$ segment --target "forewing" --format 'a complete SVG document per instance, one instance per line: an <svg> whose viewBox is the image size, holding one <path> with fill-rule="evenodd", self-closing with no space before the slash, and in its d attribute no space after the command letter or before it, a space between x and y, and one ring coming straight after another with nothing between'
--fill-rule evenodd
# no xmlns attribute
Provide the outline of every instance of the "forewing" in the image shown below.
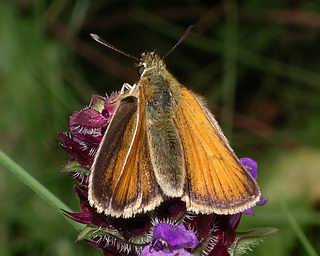
<svg viewBox="0 0 320 256"><path fill-rule="evenodd" d="M183 86L181 89L181 96L178 101L176 114L174 119L179 132L180 137L184 150L187 174L187 181L185 191L184 199L187 205L187 209L191 211L205 213L232 214L240 212L253 206L259 200L260 194L259 188L254 180L241 164L230 147L220 128L211 113L205 107L201 100L194 95Z"/></svg>
<svg viewBox="0 0 320 256"><path fill-rule="evenodd" d="M118 215L121 213L124 217L129 217L140 212L145 212L153 209L163 201L158 184L157 183L151 161L146 128L144 102L139 102L138 113L138 121L136 129L136 133L122 172L121 176L118 181L113 197L111 207L114 212ZM140 97L139 100L143 100Z"/></svg>
<svg viewBox="0 0 320 256"><path fill-rule="evenodd" d="M130 95L122 100L107 130L96 156L91 173L89 183L89 198L90 204L97 208L98 212L103 212L107 215L129 217L135 214L153 207L156 202L160 201L160 195L158 187L156 183L151 164L146 139L146 133L143 125L144 115L137 98Z"/></svg>

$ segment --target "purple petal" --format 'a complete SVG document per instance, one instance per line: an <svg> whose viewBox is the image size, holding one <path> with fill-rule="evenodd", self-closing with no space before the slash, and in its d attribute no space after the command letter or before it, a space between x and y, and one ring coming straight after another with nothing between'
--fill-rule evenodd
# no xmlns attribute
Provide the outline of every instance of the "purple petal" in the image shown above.
<svg viewBox="0 0 320 256"><path fill-rule="evenodd" d="M252 177L256 180L257 178L258 172L257 174L258 170L258 167L257 162L250 158L246 157L240 159L241 164L248 170Z"/></svg>
<svg viewBox="0 0 320 256"><path fill-rule="evenodd" d="M257 162L250 158L246 157L240 159L241 164L246 168L254 179L257 180L258 172L258 167ZM255 205L261 206L265 205L268 201L267 197L261 196L259 202ZM252 209L248 209L243 212L243 213L249 215L254 215L254 211Z"/></svg>
<svg viewBox="0 0 320 256"><path fill-rule="evenodd" d="M199 243L199 242L194 232L190 230L187 230L182 224L176 225L165 223L158 223L154 228L153 232L153 236L154 240L161 240L167 242L168 246L170 249L191 248L195 248Z"/></svg>
<svg viewBox="0 0 320 256"><path fill-rule="evenodd" d="M266 197L262 196L261 195L259 202L257 202L256 206L261 206L265 205L268 201L268 199ZM254 216L255 214L254 210L251 208L248 209L242 212L244 214Z"/></svg>
<svg viewBox="0 0 320 256"><path fill-rule="evenodd" d="M191 256L193 255L189 252L183 249L179 249L171 251L168 250L164 251L157 251L155 250L150 246L149 245L145 247L144 248L141 253L140 256L177 256L175 255L184 256Z"/></svg>
<svg viewBox="0 0 320 256"><path fill-rule="evenodd" d="M268 201L268 199L266 197L262 196L261 195L259 202L257 204L258 206L262 206L266 204Z"/></svg>
<svg viewBox="0 0 320 256"><path fill-rule="evenodd" d="M81 165L85 167L89 167L92 165L94 156L95 150L92 146L69 133L67 132L65 133L60 133L59 135L59 139L61 142L61 147L64 148L67 153L69 157L69 160L75 160Z"/></svg>
<svg viewBox="0 0 320 256"><path fill-rule="evenodd" d="M75 112L75 113L71 115L69 124L71 128L79 126L82 126L88 128L99 128L105 125L108 121L101 113L94 109L87 108L79 112Z"/></svg>
<svg viewBox="0 0 320 256"><path fill-rule="evenodd" d="M99 128L92 128L88 129L88 128L82 126L78 126L78 127L70 129L73 136L82 141L89 144L92 144L92 146L97 147L101 142L105 131L105 127Z"/></svg>
<svg viewBox="0 0 320 256"><path fill-rule="evenodd" d="M102 139L104 131L108 122L108 120L101 113L94 109L87 108L79 112L75 112L70 118L69 127L70 125L70 131L72 135L85 142L99 144Z"/></svg>
<svg viewBox="0 0 320 256"><path fill-rule="evenodd" d="M251 208L248 209L242 212L244 214L254 216L255 214L254 210Z"/></svg>

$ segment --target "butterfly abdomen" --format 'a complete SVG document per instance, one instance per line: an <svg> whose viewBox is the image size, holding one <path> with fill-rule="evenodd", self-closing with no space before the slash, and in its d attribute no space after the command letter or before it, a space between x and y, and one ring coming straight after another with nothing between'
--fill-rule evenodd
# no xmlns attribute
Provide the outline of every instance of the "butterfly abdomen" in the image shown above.
<svg viewBox="0 0 320 256"><path fill-rule="evenodd" d="M165 195L172 197L178 197L182 196L185 182L185 172L183 152L181 142L174 123L173 124L174 99L167 80L160 74L151 74L145 81L144 86L148 87L149 95L146 99L145 106L146 124L150 155L157 182Z"/></svg>

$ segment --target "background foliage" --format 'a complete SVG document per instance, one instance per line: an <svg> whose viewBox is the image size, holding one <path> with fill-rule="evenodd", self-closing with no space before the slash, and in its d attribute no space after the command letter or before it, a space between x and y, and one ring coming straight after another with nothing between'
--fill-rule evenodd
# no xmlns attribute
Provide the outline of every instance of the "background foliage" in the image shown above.
<svg viewBox="0 0 320 256"><path fill-rule="evenodd" d="M124 82L134 83L138 78L132 61L95 43L88 35L93 32L103 36L107 41L128 52L138 56L142 51L155 49L163 55L176 42L185 28L191 24L195 25L194 33L166 59L169 68L184 85L205 96L211 109L218 119L239 156L249 156L257 159L260 164L259 182L265 195L269 197L269 205L256 210L256 217L244 217L241 229L264 226L275 226L281 231L256 249L251 255L307 255L298 234L288 215L294 218L316 251L320 252L320 132L320 50L320 1L276 1L256 0L233 2L205 1L113 1L65 0L43 1L17 0L13 1L0 1L0 108L2 112L0 123L1 136L0 147L74 210L78 208L78 203L72 189L72 181L68 176L59 172L65 163L66 157L56 142L58 132L66 129L69 115L85 106L93 93L103 94L118 90ZM97 251L83 243L73 244L77 233L65 220L11 174L1 169L0 174L0 255L64 256L99 255Z"/></svg>

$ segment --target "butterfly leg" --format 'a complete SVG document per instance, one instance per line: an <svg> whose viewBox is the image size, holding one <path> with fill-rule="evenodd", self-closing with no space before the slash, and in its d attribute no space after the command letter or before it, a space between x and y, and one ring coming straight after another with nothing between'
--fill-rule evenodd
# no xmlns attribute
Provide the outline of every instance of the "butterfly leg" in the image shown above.
<svg viewBox="0 0 320 256"><path fill-rule="evenodd" d="M134 86L131 85L127 83L124 83L121 89L120 93L123 94L125 94L128 90L130 92Z"/></svg>

